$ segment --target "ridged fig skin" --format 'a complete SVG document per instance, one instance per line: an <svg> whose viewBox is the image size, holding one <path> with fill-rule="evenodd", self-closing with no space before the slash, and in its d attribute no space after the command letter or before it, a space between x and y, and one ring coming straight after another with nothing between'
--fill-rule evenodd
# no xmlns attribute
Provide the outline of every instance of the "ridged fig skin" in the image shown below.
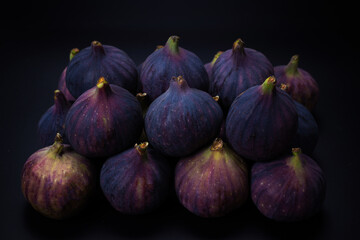
<svg viewBox="0 0 360 240"><path fill-rule="evenodd" d="M286 91L294 99L299 102L305 106L312 112L317 103L319 95L319 87L315 79L311 75L311 74L303 69L298 67L298 55L294 55L290 61L288 65L282 65L274 67L274 73L279 85L284 84L287 86Z"/></svg>
<svg viewBox="0 0 360 240"><path fill-rule="evenodd" d="M243 43L239 38L234 44L233 48L222 53L218 58L212 68L209 93L214 96L217 95L220 97L220 103L227 111L236 97L241 93L251 87L261 84L268 77L274 74L273 66L266 56L260 52L250 48L245 48Z"/></svg>
<svg viewBox="0 0 360 240"><path fill-rule="evenodd" d="M143 126L143 120L141 107L136 97L126 90L116 85L105 83L103 87L99 88L99 82L96 86L87 91L78 98L71 107L66 118L65 125L65 129L66 135L72 147L81 154L90 158L98 158L111 156L127 149L135 144L141 134Z"/></svg>
<svg viewBox="0 0 360 240"><path fill-rule="evenodd" d="M100 176L100 185L105 196L112 206L118 211L124 214L136 215L148 213L157 209L166 199L168 195L170 186L171 169L166 158L151 148L146 149L143 154L139 153L136 147L125 151L108 159L103 165Z"/></svg>
<svg viewBox="0 0 360 240"><path fill-rule="evenodd" d="M300 221L308 218L314 215L320 210L325 197L326 185L325 178L323 172L315 161L305 154L299 154L298 157L290 155L278 159L271 162L263 163L255 163L252 168L251 173L251 196L254 203L262 214L271 219L279 221Z"/></svg>
<svg viewBox="0 0 360 240"><path fill-rule="evenodd" d="M298 116L294 102L288 94L274 85L271 91L264 94L262 86L270 79L274 77L270 77L261 85L255 86L250 88L237 97L232 104L226 119L226 132L227 140L235 151L241 156L254 161L268 161L283 153L289 148L298 128Z"/></svg>
<svg viewBox="0 0 360 240"><path fill-rule="evenodd" d="M143 63L140 75L140 80L142 84L142 91L147 93L149 95L150 101L153 101L169 88L170 79L174 76L182 76L187 80L188 84L191 88L196 88L207 92L209 88L209 79L202 62L194 53L177 46L178 37L172 35L164 47L157 50L148 56L144 63ZM170 44L176 45L178 52L174 53L170 50Z"/></svg>
<svg viewBox="0 0 360 240"><path fill-rule="evenodd" d="M178 199L183 206L195 215L206 218L217 217L221 217L242 206L247 200L249 193L249 189L248 170L245 162L228 147L225 144L222 149L216 150L211 150L211 146L207 146L196 153L192 155L182 159L177 163L175 171L175 188Z"/></svg>
<svg viewBox="0 0 360 240"><path fill-rule="evenodd" d="M305 154L310 155L312 154L316 146L318 139L319 135L319 131L317 123L310 111L304 106L298 102L294 101L297 110L298 116L298 127L297 132L294 139L293 140L291 145L293 146L300 147Z"/></svg>
<svg viewBox="0 0 360 240"><path fill-rule="evenodd" d="M67 67L65 67L65 68L61 74L58 83L58 88L64 95L66 99L69 103L73 103L76 99L72 96L68 89L66 85L66 77Z"/></svg>
<svg viewBox="0 0 360 240"><path fill-rule="evenodd" d="M179 157L189 155L210 142L216 137L219 132L223 116L222 110L219 105L208 93L188 86L186 80L181 77L171 79L169 89L150 104L145 117L145 129L148 140L152 146L166 156Z"/></svg>
<svg viewBox="0 0 360 240"><path fill-rule="evenodd" d="M89 160L75 152L69 145L63 145L63 149L61 154L51 153L52 145L39 150L30 156L23 167L21 185L22 191L26 199L32 206L35 210L47 217L55 219L62 219L70 217L78 213L87 203L94 191L96 182L94 169Z"/></svg>
<svg viewBox="0 0 360 240"><path fill-rule="evenodd" d="M132 59L123 51L113 46L103 45L97 41L93 41L90 47L84 48L77 54L73 58L70 62L67 68L66 79L66 85L71 94L74 98L78 98L82 93L96 85L97 81L100 77L105 77L109 83L120 86L135 94L137 87L137 81L138 75L136 66Z"/></svg>
<svg viewBox="0 0 360 240"><path fill-rule="evenodd" d="M54 139L57 133L64 135L65 127L64 129L65 119L67 114L71 106L67 101L64 95L60 90L56 90L54 94L54 104L42 115L38 124L38 132L40 139L40 143L42 147L48 146L54 144ZM64 142L67 143L66 136L64 136Z"/></svg>

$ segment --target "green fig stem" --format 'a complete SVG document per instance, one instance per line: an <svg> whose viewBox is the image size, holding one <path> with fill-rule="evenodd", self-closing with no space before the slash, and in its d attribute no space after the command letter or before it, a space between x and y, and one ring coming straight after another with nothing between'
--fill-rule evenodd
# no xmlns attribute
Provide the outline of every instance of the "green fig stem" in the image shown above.
<svg viewBox="0 0 360 240"><path fill-rule="evenodd" d="M60 155L62 153L63 147L63 139L60 133L57 133L55 138L54 143L50 148L51 153L53 153L55 155Z"/></svg>
<svg viewBox="0 0 360 240"><path fill-rule="evenodd" d="M267 78L261 86L261 87L263 94L270 94L275 90L276 80L274 76L271 76Z"/></svg>
<svg viewBox="0 0 360 240"><path fill-rule="evenodd" d="M300 156L302 152L300 148L292 148L292 152L293 156L291 157L290 158L289 163L288 161L289 166L293 167L294 170L297 176L301 178L301 174L302 175L304 170L303 169L302 160L301 162Z"/></svg>
<svg viewBox="0 0 360 240"><path fill-rule="evenodd" d="M233 49L232 47L233 55L245 55L245 44L242 40L242 38L241 40L240 38L236 40L233 44Z"/></svg>
<svg viewBox="0 0 360 240"><path fill-rule="evenodd" d="M76 54L79 53L80 50L77 48L73 48L70 52L69 60L71 61Z"/></svg>
<svg viewBox="0 0 360 240"><path fill-rule="evenodd" d="M179 47L178 43L179 41L179 37L177 36L170 36L165 46L169 49L172 54L178 54L179 52Z"/></svg>
<svg viewBox="0 0 360 240"><path fill-rule="evenodd" d="M219 57L223 52L224 51L218 51L215 55L212 61L211 62L211 66L213 66Z"/></svg>
<svg viewBox="0 0 360 240"><path fill-rule="evenodd" d="M106 94L110 93L111 91L110 85L109 84L104 77L100 77L96 85L98 91L100 92L104 92Z"/></svg>
<svg viewBox="0 0 360 240"><path fill-rule="evenodd" d="M211 147L210 150L213 151L221 151L223 148L224 144L221 138L216 138L213 142Z"/></svg>
<svg viewBox="0 0 360 240"><path fill-rule="evenodd" d="M134 146L136 150L137 150L140 155L144 155L145 154L149 144L148 142L144 142L139 144L135 144L135 146Z"/></svg>
<svg viewBox="0 0 360 240"><path fill-rule="evenodd" d="M286 75L291 76L293 76L299 74L298 67L299 59L299 55L293 55L291 59L287 66L285 67L285 71Z"/></svg>
<svg viewBox="0 0 360 240"><path fill-rule="evenodd" d="M105 50L103 46L100 42L96 41L93 41L91 44L92 49L93 53L103 55L105 54Z"/></svg>

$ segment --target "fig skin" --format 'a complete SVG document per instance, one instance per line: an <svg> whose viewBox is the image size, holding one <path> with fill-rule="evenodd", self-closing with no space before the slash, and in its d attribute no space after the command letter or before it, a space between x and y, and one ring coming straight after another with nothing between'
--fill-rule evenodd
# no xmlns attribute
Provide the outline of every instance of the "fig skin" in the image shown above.
<svg viewBox="0 0 360 240"><path fill-rule="evenodd" d="M235 99L230 109L226 119L226 132L227 140L234 150L243 157L255 161L268 161L283 153L289 148L298 128L298 116L294 102L288 94L276 86L276 78L272 76L266 79L262 85L252 87L244 92Z"/></svg>
<svg viewBox="0 0 360 240"><path fill-rule="evenodd" d="M40 139L40 143L42 147L48 146L54 143L54 138L58 132L59 133L64 136L64 125L66 116L71 106L66 99L63 93L59 90L54 90L54 103L42 116L38 124L38 132ZM67 143L66 137L64 137L64 142Z"/></svg>
<svg viewBox="0 0 360 240"><path fill-rule="evenodd" d="M118 211L125 214L136 215L152 212L162 204L168 196L170 184L171 170L167 159L150 147L148 149L148 143L144 142L126 151L112 157L107 160L103 165L100 176L100 185L105 196L112 206Z"/></svg>
<svg viewBox="0 0 360 240"><path fill-rule="evenodd" d="M212 72L212 70L213 66L218 58L223 52L224 51L218 51L214 56L211 62L205 64L204 67L208 75L210 80L211 80Z"/></svg>
<svg viewBox="0 0 360 240"><path fill-rule="evenodd" d="M150 105L145 117L145 130L148 140L153 147L164 155L174 157L181 157L192 153L207 144L215 138L219 132L223 116L222 110L219 105L208 93L188 86L186 80L181 76L177 77L173 77L170 83L169 89L154 101Z"/></svg>
<svg viewBox="0 0 360 240"><path fill-rule="evenodd" d="M210 86L210 95L219 95L220 99L220 104L224 106L224 110L228 110L236 97L244 91L253 86L261 84L268 77L274 75L274 70L272 65L265 55L251 48L245 48L245 44L241 39L237 39L234 43L232 48L222 53L218 58L212 68Z"/></svg>
<svg viewBox="0 0 360 240"><path fill-rule="evenodd" d="M249 194L248 170L244 160L223 143L221 139L217 138L212 145L204 148L195 154L182 159L177 163L175 171L175 188L178 198L182 205L195 215L206 218L223 216L240 207L246 202Z"/></svg>
<svg viewBox="0 0 360 240"><path fill-rule="evenodd" d="M298 221L306 219L317 213L320 209L325 197L326 185L325 178L323 172L315 161L308 156L302 153L299 148L294 148L292 155L286 156L270 162L262 163L255 163L252 168L251 173L251 196L254 203L262 214L271 219L279 221Z"/></svg>
<svg viewBox="0 0 360 240"><path fill-rule="evenodd" d="M293 55L290 61L287 65L282 65L274 67L274 73L279 85L284 84L287 86L286 91L295 100L307 107L312 112L318 100L319 94L319 89L318 85L316 81L310 74L310 73L301 68L298 67L299 59L299 55Z"/></svg>
<svg viewBox="0 0 360 240"><path fill-rule="evenodd" d="M36 211L47 217L54 219L61 219L68 218L76 214L85 207L88 201L93 194L96 184L94 168L87 158L80 155L73 150L70 145L62 144L61 134L57 134L54 145L49 146L41 149L32 154L25 163L22 172L21 186L22 192L26 199Z"/></svg>
<svg viewBox="0 0 360 240"><path fill-rule="evenodd" d="M141 107L136 97L126 90L116 85L110 84L102 77L101 77L95 87L91 88L79 97L74 103L69 111L65 121L65 129L66 135L71 145L76 151L85 156L91 158L97 158L108 157L124 150L135 144L141 133L143 126L143 120Z"/></svg>
<svg viewBox="0 0 360 240"><path fill-rule="evenodd" d="M58 84L58 89L63 93L65 97L68 102L72 103L76 100L71 94L68 89L66 85L66 77L67 67L65 67L65 68L60 76ZM69 60L70 62L74 56L79 52L79 49L77 48L75 48L71 50Z"/></svg>
<svg viewBox="0 0 360 240"><path fill-rule="evenodd" d="M97 41L93 41L90 47L83 49L77 54L74 57L70 62L67 68L66 79L66 84L71 94L74 98L78 98L82 93L96 85L97 81L100 77L105 77L109 83L120 86L134 94L136 93L138 75L136 66L132 59L123 51L113 46L103 45Z"/></svg>
<svg viewBox="0 0 360 240"><path fill-rule="evenodd" d="M209 88L209 79L202 62L195 54L178 46L179 36L171 36L163 48L158 49L147 57L142 66L140 74L140 80L142 84L142 91L147 93L151 102L153 101L168 89L170 81L172 77L181 75L187 80L188 84L191 88L196 88L207 92Z"/></svg>

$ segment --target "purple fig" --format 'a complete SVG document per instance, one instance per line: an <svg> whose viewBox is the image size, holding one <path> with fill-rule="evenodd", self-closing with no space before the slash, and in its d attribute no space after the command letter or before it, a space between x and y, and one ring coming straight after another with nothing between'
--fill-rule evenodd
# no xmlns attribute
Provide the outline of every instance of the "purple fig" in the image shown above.
<svg viewBox="0 0 360 240"><path fill-rule="evenodd" d="M175 187L176 193L181 204L191 212L202 217L218 217L223 216L243 205L247 199L249 194L248 171L245 163L240 156L237 155L218 138L214 141L212 145L201 150L195 154L182 159L177 163L175 171Z"/></svg>
<svg viewBox="0 0 360 240"><path fill-rule="evenodd" d="M210 94L215 95L219 95L221 101L221 105L228 110L230 106L235 98L241 93L251 87L262 83L264 79L274 74L273 73L273 67L270 61L261 53L253 49L245 48L244 42L240 39L238 39L233 43L233 48L226 51L220 55L213 66L210 84Z"/></svg>
<svg viewBox="0 0 360 240"><path fill-rule="evenodd" d="M214 57L211 62L205 64L204 66L206 70L207 74L208 72L209 79L211 79L212 71L213 66L218 58L223 52L224 51L218 51L214 56Z"/></svg>
<svg viewBox="0 0 360 240"><path fill-rule="evenodd" d="M120 86L134 94L136 93L138 75L135 63L132 60L125 52L115 47L107 45L103 45L97 41L92 41L91 46L82 50L77 54L74 57L70 62L67 69L66 78L66 85L73 97L78 98L82 93L96 85L97 80L101 77L105 77L109 83Z"/></svg>
<svg viewBox="0 0 360 240"><path fill-rule="evenodd" d="M101 77L95 87L91 88L80 96L71 107L65 121L65 129L66 135L72 147L78 152L83 155L91 158L104 157L108 157L124 150L133 145L138 139L141 133L143 125L143 118L140 104L135 97L129 92L121 87L108 83L105 78Z"/></svg>
<svg viewBox="0 0 360 240"><path fill-rule="evenodd" d="M96 182L94 169L89 160L75 152L70 146L62 143L61 135L57 133L54 145L40 149L30 156L24 165L22 172L21 187L23 193L27 201L31 204L34 209L47 217L55 219L62 219L72 216L80 211L86 204L94 191Z"/></svg>
<svg viewBox="0 0 360 240"><path fill-rule="evenodd" d="M245 91L236 98L230 108L226 121L226 134L228 142L238 154L248 159L256 161L267 161L281 154L289 148L290 144L296 133L298 126L298 116L294 102L288 94L276 86L276 78L272 76L266 79L262 85L255 86Z"/></svg>
<svg viewBox="0 0 360 240"><path fill-rule="evenodd" d="M178 46L179 37L175 36L171 36L163 48L159 49L148 56L148 57L143 64L140 75L140 79L143 87L142 91L147 93L149 95L150 101L153 101L169 88L170 79L174 76L182 75L187 80L188 84L191 88L196 88L204 91L208 91L209 85L209 80L205 69L202 62L194 53L182 48Z"/></svg>
<svg viewBox="0 0 360 240"><path fill-rule="evenodd" d="M264 163L255 163L252 168L251 173L251 196L253 201L261 213L267 217L279 221L296 221L303 220L312 216L319 211L325 197L326 184L323 172L315 161L301 152L300 148L293 148L293 155L283 157L273 161Z"/></svg>
<svg viewBox="0 0 360 240"><path fill-rule="evenodd" d="M58 89L63 93L65 97L68 102L74 102L75 100L75 99L71 94L67 88L66 83L66 76L67 68L66 66L62 73L59 80L58 85ZM79 52L79 49L77 48L75 48L71 50L70 55L70 62L74 56Z"/></svg>
<svg viewBox="0 0 360 240"><path fill-rule="evenodd" d="M194 88L190 88L184 78L180 76L178 77L173 77L168 90L151 103L145 117L145 129L149 142L153 147L165 155L175 157L185 156L193 152L207 144L216 137L219 131L223 115L222 111L219 105L208 93Z"/></svg>
<svg viewBox="0 0 360 240"><path fill-rule="evenodd" d="M286 91L294 99L299 102L305 106L311 111L313 110L317 102L319 93L319 88L317 83L313 77L306 71L298 67L299 59L299 55L293 55L288 65L277 66L274 68L275 76L277 79L279 85L284 84L287 86Z"/></svg>
<svg viewBox="0 0 360 240"><path fill-rule="evenodd" d="M168 195L170 183L170 167L166 159L161 155L151 148L148 148L148 143L144 142L124 152L109 158L103 165L100 176L100 185L105 196L112 206L118 211L125 214L142 214L150 212L154 210L161 205Z"/></svg>
<svg viewBox="0 0 360 240"><path fill-rule="evenodd" d="M64 135L64 125L66 116L70 108L70 105L65 98L64 94L59 90L55 90L54 95L54 105L49 108L42 116L38 124L38 131L40 138L40 142L43 147L51 145L54 141L54 137L55 137L57 133Z"/></svg>
<svg viewBox="0 0 360 240"><path fill-rule="evenodd" d="M142 110L143 116L144 119L146 114L146 113L150 104L148 96L146 93L138 93L136 96L137 100L140 102ZM140 142L144 142L148 141L144 127L143 130L139 139Z"/></svg>

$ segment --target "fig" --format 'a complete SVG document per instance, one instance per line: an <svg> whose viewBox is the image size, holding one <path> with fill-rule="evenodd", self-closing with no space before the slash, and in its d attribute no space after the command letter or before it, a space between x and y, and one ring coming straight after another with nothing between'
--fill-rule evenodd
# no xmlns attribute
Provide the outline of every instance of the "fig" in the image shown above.
<svg viewBox="0 0 360 240"><path fill-rule="evenodd" d="M62 219L70 217L76 214L85 207L94 192L96 184L94 166L90 163L88 159L80 155L73 150L70 145L63 144L61 135L57 134L53 145L40 149L31 155L24 164L22 172L21 187L23 194L27 200L36 211L47 217L55 219Z"/></svg>
<svg viewBox="0 0 360 240"><path fill-rule="evenodd" d="M136 97L126 90L116 85L109 83L101 76L96 86L88 90L79 97L74 103L69 111L65 121L65 133L72 147L79 153L90 158L97 158L108 157L124 150L133 145L138 139L141 133L143 126L143 120L141 107Z"/></svg>
<svg viewBox="0 0 360 240"><path fill-rule="evenodd" d="M38 131L40 139L41 146L45 147L50 145L54 142L54 138L58 132L64 136L64 125L66 116L69 110L71 105L67 101L63 93L59 90L54 90L54 103L42 116L38 124Z"/></svg>
<svg viewBox="0 0 360 240"><path fill-rule="evenodd" d="M290 61L287 65L282 65L274 67L275 76L277 79L279 85L284 84L287 86L286 91L294 99L299 102L305 106L311 111L313 110L317 102L319 94L319 88L317 83L313 77L305 70L298 67L299 61L299 55L293 55Z"/></svg>
<svg viewBox="0 0 360 240"><path fill-rule="evenodd" d="M160 154L150 147L148 147L148 141L140 144L136 144L134 148L129 149L108 159L103 165L100 176L100 186L105 196L114 209L122 213L135 215L148 213L153 211L161 205L168 195L170 184L170 167L166 159Z"/></svg>
<svg viewBox="0 0 360 240"><path fill-rule="evenodd" d="M301 148L293 148L292 154L270 162L258 163L254 164L251 171L251 198L256 206L262 214L271 219L279 221L298 221L306 219L317 213L320 209L325 197L326 185L325 178L323 172L316 162L308 156L301 152Z"/></svg>
<svg viewBox="0 0 360 240"><path fill-rule="evenodd" d="M212 68L212 71L210 85L210 95L219 95L221 102L221 104L227 111L234 99L241 93L251 87L260 84L268 77L274 74L273 66L266 56L260 52L250 48L245 48L245 44L241 39L237 39L234 43L232 49L227 50L219 56Z"/></svg>
<svg viewBox="0 0 360 240"><path fill-rule="evenodd" d="M204 66L207 73L208 73L209 79L211 79L212 70L213 66L218 58L223 52L224 51L218 51L214 56L214 57L211 62L205 64Z"/></svg>
<svg viewBox="0 0 360 240"><path fill-rule="evenodd" d="M70 62L67 69L66 78L66 84L71 94L74 98L78 98L82 93L96 85L97 81L100 77L105 77L109 83L120 86L134 94L136 93L138 75L136 65L128 55L123 51L113 46L103 45L97 41L93 41L90 47L83 49L77 54L74 57Z"/></svg>
<svg viewBox="0 0 360 240"><path fill-rule="evenodd" d="M190 88L185 79L181 76L177 77L173 77L171 81L168 90L151 103L145 117L145 131L149 141L152 146L166 156L177 157L185 156L193 152L202 147L214 139L217 135L219 131L223 116L222 110L219 105L208 93L194 88Z"/></svg>
<svg viewBox="0 0 360 240"><path fill-rule="evenodd" d="M246 202L249 194L248 171L246 164L241 157L237 155L218 137L211 146L206 147L195 154L179 160L176 166L175 173L175 188L177 196L182 205L192 213L202 217L218 217L223 216L240 207Z"/></svg>
<svg viewBox="0 0 360 240"><path fill-rule="evenodd" d="M161 48L149 55L142 65L140 76L140 80L143 88L142 91L147 93L151 102L163 93L169 88L170 79L174 76L182 76L187 80L188 84L191 88L196 88L204 91L208 91L209 85L209 80L205 69L202 62L194 53L182 48L178 46L179 36L171 36L163 48Z"/></svg>
<svg viewBox="0 0 360 240"><path fill-rule="evenodd" d="M72 103L73 101L74 103L75 99L71 94L68 89L66 85L66 76L67 68L66 66L62 73L59 79L58 85L58 89L63 93L67 101ZM69 60L70 58L70 62L74 56L79 52L79 49L77 48L75 48L71 50Z"/></svg>
<svg viewBox="0 0 360 240"><path fill-rule="evenodd" d="M298 126L298 116L294 102L288 94L276 86L276 80L274 76L270 76L260 85L252 87L242 93L235 99L230 108L226 120L226 134L228 142L239 155L248 159L255 161L267 161L281 154L289 148L290 144L296 133Z"/></svg>

